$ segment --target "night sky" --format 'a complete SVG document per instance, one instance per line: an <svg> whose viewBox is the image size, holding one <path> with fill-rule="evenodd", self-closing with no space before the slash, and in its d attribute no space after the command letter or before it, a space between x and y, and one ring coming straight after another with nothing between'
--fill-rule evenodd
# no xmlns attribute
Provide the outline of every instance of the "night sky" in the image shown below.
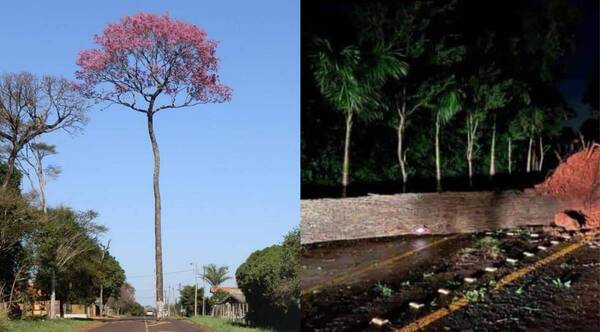
<svg viewBox="0 0 600 332"><path fill-rule="evenodd" d="M580 9L580 19L575 38L575 51L565 56L561 61L564 66L564 76L560 81L560 89L565 99L577 113L576 117L568 120L565 124L578 128L580 124L590 116L589 106L583 104L581 100L592 74L592 70L600 57L599 33L600 29L600 9L598 0L569 0ZM306 0L302 2L302 46L305 47L314 38L314 31L318 29L320 36L324 31L335 34L342 30L345 23L327 24L328 29L318 28L321 21L320 15L326 15L338 11L351 11L352 7L347 5L354 2L353 0L343 1L332 1L326 2ZM315 88L306 84L303 84L303 94ZM301 57L303 68L308 67L305 57ZM303 83L312 81L303 77ZM307 71L303 71L302 75L311 74ZM319 8L319 14L315 8Z"/></svg>
<svg viewBox="0 0 600 332"><path fill-rule="evenodd" d="M575 52L567 56L563 59L565 67L565 76L560 85L560 89L566 99L572 108L576 110L578 116L566 122L572 126L577 127L590 116L589 107L581 102L582 96L592 75L592 70L595 62L597 66L600 55L599 34L600 29L599 20L600 9L598 0L572 0L571 2L580 7L581 17L581 21L577 30L575 39L576 47Z"/></svg>

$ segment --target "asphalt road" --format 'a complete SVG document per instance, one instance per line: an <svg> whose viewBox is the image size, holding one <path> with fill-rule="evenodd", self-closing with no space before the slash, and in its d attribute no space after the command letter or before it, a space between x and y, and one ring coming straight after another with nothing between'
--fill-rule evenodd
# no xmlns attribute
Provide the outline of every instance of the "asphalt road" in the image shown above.
<svg viewBox="0 0 600 332"><path fill-rule="evenodd" d="M187 321L175 320L157 321L151 318L135 317L125 318L115 320L107 321L95 328L88 330L90 332L211 332L210 330L193 325Z"/></svg>

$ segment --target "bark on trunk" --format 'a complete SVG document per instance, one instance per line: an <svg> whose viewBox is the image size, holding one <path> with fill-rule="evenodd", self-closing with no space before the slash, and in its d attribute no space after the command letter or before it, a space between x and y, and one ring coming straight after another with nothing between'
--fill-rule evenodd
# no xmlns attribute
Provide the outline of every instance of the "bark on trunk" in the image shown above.
<svg viewBox="0 0 600 332"><path fill-rule="evenodd" d="M101 285L100 288L100 302L99 306L100 316L103 316L103 285Z"/></svg>
<svg viewBox="0 0 600 332"><path fill-rule="evenodd" d="M439 145L440 141L439 137L440 133L440 121L439 116L436 117L435 130L435 153L436 169L437 191L441 191L442 190L441 181L441 164L440 149Z"/></svg>
<svg viewBox="0 0 600 332"><path fill-rule="evenodd" d="M539 137L539 144L540 156L538 168L538 171L542 172L544 157L543 140L541 134Z"/></svg>
<svg viewBox="0 0 600 332"><path fill-rule="evenodd" d="M155 226L155 243L156 287L156 292L157 318L162 318L163 290L162 248L161 239L161 201L159 185L160 161L159 149L154 131L153 120L153 116L152 103L148 110L147 116L148 122L148 129L149 137L151 142L154 160L153 181L153 186L155 206L154 216Z"/></svg>
<svg viewBox="0 0 600 332"><path fill-rule="evenodd" d="M14 296L16 285L17 282L20 276L23 266L19 266L17 269L17 271L15 274L10 291L8 305L9 303L9 309L12 304Z"/></svg>
<svg viewBox="0 0 600 332"><path fill-rule="evenodd" d="M489 176L492 177L495 175L495 148L496 128L496 120L494 116L492 131L492 137L490 153L490 161Z"/></svg>
<svg viewBox="0 0 600 332"><path fill-rule="evenodd" d="M405 127L405 115L403 110L399 114L399 122L397 130L398 140L398 146L397 151L398 159L402 175L403 185L406 185L407 181L407 175L405 161L406 161L405 157L405 153L403 143L403 139ZM403 109L405 106L403 104Z"/></svg>
<svg viewBox="0 0 600 332"><path fill-rule="evenodd" d="M348 113L346 117L346 128L345 135L344 150L344 154L342 174L342 185L345 189L349 182L349 150L351 133L352 121L352 113Z"/></svg>
<svg viewBox="0 0 600 332"><path fill-rule="evenodd" d="M508 138L508 170L509 176L512 172L512 142L511 138Z"/></svg>
<svg viewBox="0 0 600 332"><path fill-rule="evenodd" d="M51 284L51 290L50 309L50 319L55 319L56 317L56 308L55 304L56 296L56 273L52 271Z"/></svg>
<svg viewBox="0 0 600 332"><path fill-rule="evenodd" d="M46 191L46 183L45 176L43 170L43 164L42 158L37 154L39 153L35 152L34 153L36 160L36 170L40 192L40 203L44 214L47 214Z"/></svg>
<svg viewBox="0 0 600 332"><path fill-rule="evenodd" d="M526 172L530 174L531 168L532 148L533 141L533 137L531 136L530 135L529 144L527 157Z"/></svg>
<svg viewBox="0 0 600 332"><path fill-rule="evenodd" d="M478 125L479 121L475 118L473 114L469 113L467 116L467 150L466 155L468 167L469 182L469 186L472 186L473 167L472 163L473 159L474 146L477 133Z"/></svg>

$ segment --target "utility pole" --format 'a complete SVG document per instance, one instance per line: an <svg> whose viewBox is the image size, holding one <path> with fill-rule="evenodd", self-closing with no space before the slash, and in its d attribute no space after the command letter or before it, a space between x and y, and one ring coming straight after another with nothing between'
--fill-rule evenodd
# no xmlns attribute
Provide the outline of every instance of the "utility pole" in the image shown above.
<svg viewBox="0 0 600 332"><path fill-rule="evenodd" d="M206 266L203 265L203 272L202 276L203 282L203 291L202 308L202 315L205 316L205 305L206 281L205 274L206 270Z"/></svg>
<svg viewBox="0 0 600 332"><path fill-rule="evenodd" d="M167 311L168 309L168 293L165 289L163 292L163 304L166 305ZM168 315L169 314L165 313L164 312L165 316L168 316ZM164 316L160 316L163 317L164 317Z"/></svg>
<svg viewBox="0 0 600 332"><path fill-rule="evenodd" d="M104 316L103 296L103 284L104 280L100 280L100 303L99 307L100 311L100 316ZM101 269L102 269L104 261L105 256L109 249L111 240L108 240L108 242L106 246L101 245L103 249L101 259Z"/></svg>
<svg viewBox="0 0 600 332"><path fill-rule="evenodd" d="M198 290L197 275L197 263L193 263L194 267L194 272L193 270L194 276L195 293L194 300L194 316L197 316L197 295Z"/></svg>
<svg viewBox="0 0 600 332"><path fill-rule="evenodd" d="M183 316L182 313L183 309L181 303L181 283L179 283L178 288L177 302L179 306L179 316Z"/></svg>

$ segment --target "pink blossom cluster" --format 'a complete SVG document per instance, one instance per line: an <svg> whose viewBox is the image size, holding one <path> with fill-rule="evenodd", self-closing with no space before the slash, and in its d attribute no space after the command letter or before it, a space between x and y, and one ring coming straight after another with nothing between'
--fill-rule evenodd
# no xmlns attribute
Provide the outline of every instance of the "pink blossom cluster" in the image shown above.
<svg viewBox="0 0 600 332"><path fill-rule="evenodd" d="M173 96L184 92L195 101L203 103L228 101L231 97L231 89L219 82L218 69L218 59L216 55L217 42L208 38L202 29L192 24L173 19L166 15L141 13L122 18L120 22L108 25L102 34L94 37L98 48L80 51L77 63L80 67L75 76L82 81L81 87L90 96L106 99L125 93L137 93L147 96L163 93ZM106 83L113 88L107 90L102 90Z"/></svg>

